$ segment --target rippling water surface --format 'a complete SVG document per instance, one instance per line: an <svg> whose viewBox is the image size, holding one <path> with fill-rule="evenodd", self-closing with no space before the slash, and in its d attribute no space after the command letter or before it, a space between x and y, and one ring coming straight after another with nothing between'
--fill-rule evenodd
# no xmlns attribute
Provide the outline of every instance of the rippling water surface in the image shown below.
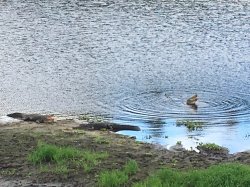
<svg viewBox="0 0 250 187"><path fill-rule="evenodd" d="M250 25L250 4L248 0L209 0L191 1L185 0L147 1L143 0L135 1L120 0L116 1L64 0L45 1L21 0L0 0L0 114L4 115L14 111L71 114L93 113L107 116L116 122L127 124L136 124L142 128L142 132L122 132L126 134L136 135L139 140L159 143L166 147L172 145L181 140L183 145L188 148L197 146L197 142L213 142L223 146L229 147L231 152L240 151L250 149ZM176 122L182 120L198 121L203 123L203 128L190 132L186 127L176 126ZM185 104L187 98L197 93L199 97L197 109L189 107Z"/></svg>

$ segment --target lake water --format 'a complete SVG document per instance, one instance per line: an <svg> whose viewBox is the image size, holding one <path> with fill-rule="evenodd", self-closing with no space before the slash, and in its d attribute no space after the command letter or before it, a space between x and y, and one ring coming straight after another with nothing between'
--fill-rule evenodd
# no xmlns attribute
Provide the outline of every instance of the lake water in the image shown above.
<svg viewBox="0 0 250 187"><path fill-rule="evenodd" d="M250 4L248 0L165 0L160 1L144 0L119 0L115 1L105 0L101 1L83 0L0 0L0 114L4 115L11 112L24 112L55 113L77 115L85 113L91 113L105 116L116 123L140 125L142 132L121 132L125 134L134 135L140 140L158 143L167 147L181 141L186 148L195 147L198 142L210 142L229 147L231 152L242 151L250 148ZM189 131L185 126L175 126L178 120L201 121L204 127L194 131ZM187 98L197 93L199 98L197 110L189 107L185 104Z"/></svg>

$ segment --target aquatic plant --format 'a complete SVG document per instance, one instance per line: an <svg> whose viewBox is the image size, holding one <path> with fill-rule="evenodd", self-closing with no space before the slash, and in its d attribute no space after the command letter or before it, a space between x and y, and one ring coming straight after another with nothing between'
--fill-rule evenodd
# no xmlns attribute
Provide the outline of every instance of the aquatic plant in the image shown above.
<svg viewBox="0 0 250 187"><path fill-rule="evenodd" d="M177 141L176 144L177 145L182 145L182 142L181 141Z"/></svg>
<svg viewBox="0 0 250 187"><path fill-rule="evenodd" d="M190 130L192 131L195 130L203 128L204 122L198 121L182 120L177 120L176 122L176 126L180 126L184 125L185 126Z"/></svg>

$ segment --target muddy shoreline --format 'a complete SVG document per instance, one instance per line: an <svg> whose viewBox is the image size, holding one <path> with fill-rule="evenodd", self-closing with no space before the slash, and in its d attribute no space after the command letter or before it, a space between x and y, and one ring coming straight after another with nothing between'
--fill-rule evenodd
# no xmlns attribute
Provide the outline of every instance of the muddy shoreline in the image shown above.
<svg viewBox="0 0 250 187"><path fill-rule="evenodd" d="M121 135L107 131L98 131L76 130L72 128L79 126L79 121L69 118L62 118L56 122L49 124L46 123L22 122L0 125L0 182L1 186L75 186L97 186L97 179L100 171L115 169L120 169L130 158L137 162L140 169L138 173L130 178L126 186L130 186L134 183L144 179L156 170L163 167L169 167L183 170L187 170L193 168L206 168L212 165L227 162L237 162L250 165L250 152L244 152L232 154L206 152L198 153L194 151L180 150L171 151L156 145L139 142L130 137ZM41 172L38 167L27 160L28 154L38 145L36 144L40 141L61 146L69 146L81 149L85 149L100 152L105 151L109 153L109 157L98 164L89 172L86 173L78 168L71 168L69 173L61 175L48 172Z"/></svg>

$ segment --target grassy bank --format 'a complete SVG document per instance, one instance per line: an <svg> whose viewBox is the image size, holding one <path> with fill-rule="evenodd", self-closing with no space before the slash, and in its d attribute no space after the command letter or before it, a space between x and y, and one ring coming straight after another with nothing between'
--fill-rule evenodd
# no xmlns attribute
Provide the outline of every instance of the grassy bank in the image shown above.
<svg viewBox="0 0 250 187"><path fill-rule="evenodd" d="M192 187L221 187L246 187L250 186L250 166L246 165L239 164L233 163L235 164L223 164L212 166L207 169L192 170L186 171L179 171L168 168L163 169L156 172L156 174L151 176L144 181L133 185L133 187L166 187Z"/></svg>
<svg viewBox="0 0 250 187"><path fill-rule="evenodd" d="M35 185L40 186L49 184L55 186L84 186L91 187L124 186L129 187L148 186L152 187L171 186L208 186L208 184L215 186L249 186L249 177L250 154L244 153L229 156L226 154L220 154L221 148L213 144L204 144L199 146L204 150L204 154L193 151L188 151L174 152L158 148L153 145L139 142L128 137L105 131L95 131L73 130L72 128L75 124L71 121L60 121L52 125L23 122L17 125L1 127L0 134L0 183L3 187L12 184L15 186L28 186ZM211 149L215 151L217 155L209 154ZM225 164L229 162L234 164Z"/></svg>
<svg viewBox="0 0 250 187"><path fill-rule="evenodd" d="M40 171L43 172L50 172L59 174L60 173L67 173L70 171L70 167L83 169L86 172L88 172L103 159L107 158L108 156L107 152L95 152L87 150L80 150L73 147L65 147L49 144L42 142L38 142L38 146L37 147L33 152L28 155L28 160L37 165L40 165Z"/></svg>
<svg viewBox="0 0 250 187"><path fill-rule="evenodd" d="M197 187L216 187L220 186L227 187L234 187L238 186L242 187L246 187L250 186L250 166L237 163L230 163L226 164L221 164L204 169L200 169L184 171L173 169L168 167L160 170L156 170L154 174L142 181L131 184L134 187L161 187L165 186L174 187L188 186ZM42 142L38 142L37 148L28 155L28 160L36 165L40 165L40 171L47 173L65 174L70 172L70 168L78 168L82 169L86 172L90 172L92 168L103 160L108 158L108 153L104 152L95 152L84 150L80 150L73 147L62 147ZM103 187L110 187L127 186L129 179L139 171L139 166L135 160L129 160L121 169L105 170L98 173L96 186ZM211 149L219 148L213 144L210 145L213 145ZM206 147L211 144L205 144Z"/></svg>
<svg viewBox="0 0 250 187"><path fill-rule="evenodd" d="M101 172L98 181L98 186L103 187L114 187L122 185L126 185L131 175L133 175L137 173L138 169L138 165L136 161L135 160L131 160L126 163L126 165L120 170L115 170L105 171Z"/></svg>

